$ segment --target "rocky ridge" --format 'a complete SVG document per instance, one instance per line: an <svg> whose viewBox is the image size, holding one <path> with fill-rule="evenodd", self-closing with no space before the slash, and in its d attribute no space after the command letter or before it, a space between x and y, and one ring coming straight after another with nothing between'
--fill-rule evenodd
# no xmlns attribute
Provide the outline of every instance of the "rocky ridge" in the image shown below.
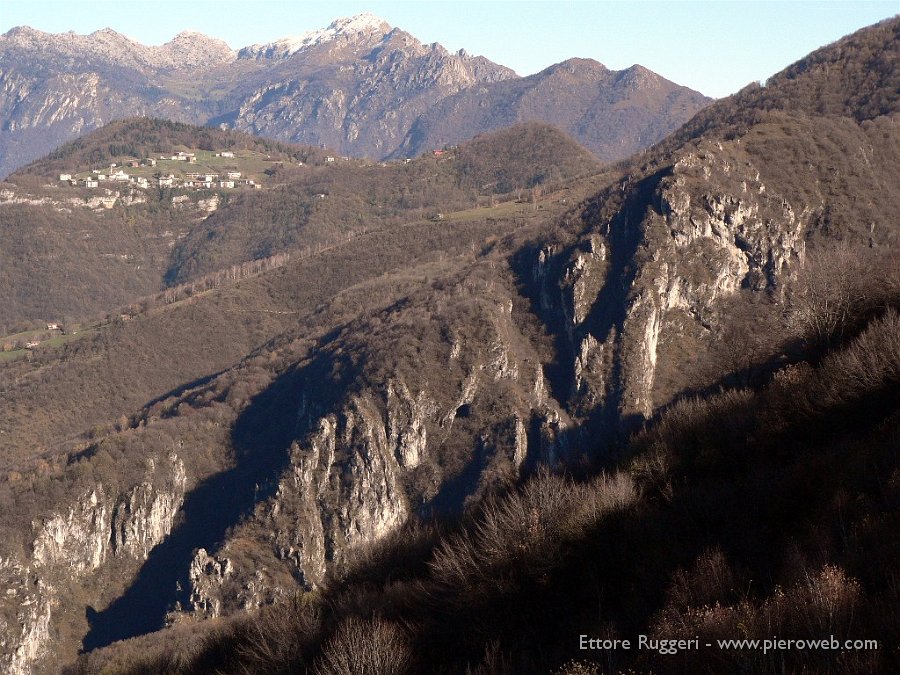
<svg viewBox="0 0 900 675"><path fill-rule="evenodd" d="M371 13L365 12L354 16L338 19L324 29L311 31L295 36L288 37L264 44L255 44L242 48L238 53L238 58L263 59L278 59L290 57L303 50L328 42L344 40L349 41L360 36L373 37L379 41L391 28L390 24Z"/></svg>
<svg viewBox="0 0 900 675"><path fill-rule="evenodd" d="M53 36L27 27L16 27L0 37L0 177L74 138L115 119L143 115L198 124L222 125L276 139L328 147L343 154L376 158L414 155L451 141L455 143L518 121L546 121L568 129L604 158L625 156L635 147L645 148L709 102L705 97L666 82L660 95L659 77L614 93L613 77L573 77L563 87L534 86L534 78L518 78L512 70L461 50L452 54L437 43L428 45L369 13L334 21L328 28L234 51L221 41L187 30L162 46L144 46L108 28L84 36L70 32ZM510 117L505 94L488 96L491 105L476 111L454 104L451 133L428 134L436 119L427 113L447 98L479 85L490 86L504 81L521 82L530 102ZM616 111L590 104L590 100L616 98ZM573 105L584 123L571 123ZM612 122L602 119L609 111Z"/></svg>
<svg viewBox="0 0 900 675"><path fill-rule="evenodd" d="M472 126L482 131L496 130L523 120L545 121L563 129L605 161L618 160L657 142L707 104L709 100L697 92L677 85L638 65L619 71L613 71L590 59L572 58L528 77L475 84L442 100L415 120L395 153L399 156L416 155L431 148L455 144L469 137Z"/></svg>

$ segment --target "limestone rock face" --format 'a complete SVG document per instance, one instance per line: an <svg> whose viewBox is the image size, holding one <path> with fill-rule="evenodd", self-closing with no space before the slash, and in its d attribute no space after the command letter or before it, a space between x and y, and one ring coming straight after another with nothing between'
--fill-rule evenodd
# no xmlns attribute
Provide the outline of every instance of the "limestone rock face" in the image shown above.
<svg viewBox="0 0 900 675"><path fill-rule="evenodd" d="M54 588L43 582L40 576L21 564L9 558L0 558L0 588L3 594L0 598L0 670L11 675L29 675L32 671L32 665L46 657L51 652L51 619Z"/></svg>
<svg viewBox="0 0 900 675"><path fill-rule="evenodd" d="M59 212L70 212L76 208L83 208L98 212L111 209L119 201L120 197L125 205L137 204L146 202L146 198L133 190L127 192L124 196L118 191L105 189L103 195L96 195L84 198L76 197L57 199L46 196L38 196L11 189L0 190L0 205L14 205L49 206Z"/></svg>
<svg viewBox="0 0 900 675"><path fill-rule="evenodd" d="M46 521L41 528L33 546L33 561L38 566L43 567L63 563L76 573L96 569L105 559L108 550L110 526L110 514L102 487L85 495L69 508L65 514L56 514Z"/></svg>
<svg viewBox="0 0 900 675"><path fill-rule="evenodd" d="M171 532L175 516L183 500L186 487L186 476L183 461L173 452L166 458L148 461L145 481L119 494L111 494L100 484L76 498L72 504L34 524L35 534L28 559L0 558L0 578L5 595L0 596L0 668L5 672L24 675L31 673L35 664L53 655L54 608L66 600L78 583L100 573L114 561L123 561L127 564L142 562L153 548Z"/></svg>
<svg viewBox="0 0 900 675"><path fill-rule="evenodd" d="M125 555L140 560L146 559L151 549L159 543L171 532L175 518L183 500L186 482L186 476L183 464L179 459L173 463L169 489L163 490L148 480L136 486L120 499L115 508L112 518L112 527L113 531L111 545L113 555L121 556Z"/></svg>
<svg viewBox="0 0 900 675"><path fill-rule="evenodd" d="M515 477L528 462L556 461L562 457L568 417L549 393L540 359L521 336L513 318L513 302L501 288L476 299L477 314L469 324L456 310L472 300L449 289L439 304L445 308L426 323L400 312L389 320L359 330L317 356L296 383L296 407L291 415L300 431L289 447L289 467L281 474L272 497L257 507L251 521L236 528L208 564L205 552L192 568L190 593L200 599L184 609L205 616L228 613L250 603L250 587L264 589L251 602L270 602L276 589L298 584L309 589L320 586L330 570L339 570L359 553L399 528L412 513L460 509L465 499L502 475ZM366 353L349 391L332 399L341 384L328 379L343 353ZM243 564L241 554L261 532L268 532L269 558L256 557L252 568ZM421 339L440 352L421 354L414 348L403 349L410 325L427 333ZM372 349L367 339L400 346L395 350Z"/></svg>
<svg viewBox="0 0 900 675"><path fill-rule="evenodd" d="M530 272L537 306L549 324L563 326L565 357L572 372L566 404L574 414L594 420L588 427L614 435L647 418L666 400L656 396L661 343L677 343L689 335L709 346L713 329L721 323L721 302L743 289L778 295L791 274L801 266L805 255L805 237L815 205L794 205L773 186L764 184L754 158L738 142L705 142L676 154L668 168L652 175L630 177L597 197L584 213L585 232L567 246L557 244L535 251Z"/></svg>
<svg viewBox="0 0 900 675"><path fill-rule="evenodd" d="M221 614L221 587L232 574L233 566L229 560L210 556L204 548L199 548L196 553L191 563L188 575L190 583L190 590L189 609L194 612L213 619Z"/></svg>

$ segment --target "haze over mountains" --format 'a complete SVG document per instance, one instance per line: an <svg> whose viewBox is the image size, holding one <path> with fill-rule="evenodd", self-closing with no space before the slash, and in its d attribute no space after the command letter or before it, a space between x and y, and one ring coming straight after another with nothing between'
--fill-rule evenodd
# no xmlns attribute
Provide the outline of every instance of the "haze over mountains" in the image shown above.
<svg viewBox="0 0 900 675"><path fill-rule="evenodd" d="M615 73L590 60L572 60L524 80L507 68L466 52L450 53L438 44L427 45L369 13L333 22L328 28L234 51L221 41L195 32L182 32L165 45L149 48L107 28L85 36L68 33L55 35L20 26L0 37L0 178L73 138L117 118L146 115L196 124L221 125L283 141L329 147L341 154L362 157L410 156L519 121L544 121L566 130L604 160L619 159L662 138L710 101L705 97L638 67ZM447 103L446 116L434 107L446 98L469 92Z"/></svg>
<svg viewBox="0 0 900 675"><path fill-rule="evenodd" d="M900 202L900 19L892 19L825 46L767 81L710 105L658 144L614 166L605 165L563 131L541 123L518 124L410 161L329 160L321 149L282 144L237 132L138 118L111 123L12 174L0 193L2 311L43 336L33 348L0 353L0 634L0 668L13 674L66 673L407 673L792 672L891 673L898 672L900 521L900 280L897 260ZM57 177L176 153L256 177L261 188L88 186ZM613 639L821 638L877 640L879 649L805 650L610 650L598 654L579 649L580 634ZM476 84L502 105L518 99L526 110L585 66L599 79L640 88L645 72L612 74L591 63L561 65L544 75ZM251 49L245 59L292 59L332 43L327 34ZM77 308L78 332L60 336L46 326L67 303ZM436 104L447 116L467 117L473 101L464 90ZM419 118L422 138L447 132L438 117Z"/></svg>

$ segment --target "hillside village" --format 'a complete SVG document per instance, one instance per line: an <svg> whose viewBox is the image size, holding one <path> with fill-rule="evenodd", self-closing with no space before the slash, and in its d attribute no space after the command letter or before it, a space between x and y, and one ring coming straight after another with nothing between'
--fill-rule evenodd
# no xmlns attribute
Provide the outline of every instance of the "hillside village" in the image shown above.
<svg viewBox="0 0 900 675"><path fill-rule="evenodd" d="M141 189L159 188L164 189L206 190L213 189L262 189L263 176L272 166L288 164L304 166L302 161L290 162L252 151L230 151L179 150L171 153L142 158L124 157L101 168L93 168L87 171L65 170L58 174L59 182L68 186L84 188L99 188L103 184L124 185ZM435 149L429 154L444 161L452 158L448 153L455 150L457 146L448 146L442 149ZM351 157L324 156L325 166L334 166L339 159L341 163L351 162ZM396 163L409 164L414 159L405 159L377 162L377 166L384 168ZM363 165L376 165L363 159Z"/></svg>
<svg viewBox="0 0 900 675"><path fill-rule="evenodd" d="M178 151L172 154L161 154L154 158L127 158L104 167L82 172L68 171L59 173L59 181L74 187L97 188L103 183L124 184L143 189L156 188L209 189L232 189L239 188L258 189L262 187L258 180L247 176L247 170L238 170L242 164L251 163L249 169L255 173L261 171L261 163L270 160L256 153L242 153L238 155L233 151L224 150L215 152L193 151ZM194 167L198 170L183 170L188 166Z"/></svg>

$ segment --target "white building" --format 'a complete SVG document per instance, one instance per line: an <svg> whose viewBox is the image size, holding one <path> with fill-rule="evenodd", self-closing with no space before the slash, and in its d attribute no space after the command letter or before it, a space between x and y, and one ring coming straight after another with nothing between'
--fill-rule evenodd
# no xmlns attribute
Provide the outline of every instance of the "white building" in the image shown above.
<svg viewBox="0 0 900 675"><path fill-rule="evenodd" d="M63 173L59 174L59 180L62 181L70 181L72 178L71 174L66 173Z"/></svg>

